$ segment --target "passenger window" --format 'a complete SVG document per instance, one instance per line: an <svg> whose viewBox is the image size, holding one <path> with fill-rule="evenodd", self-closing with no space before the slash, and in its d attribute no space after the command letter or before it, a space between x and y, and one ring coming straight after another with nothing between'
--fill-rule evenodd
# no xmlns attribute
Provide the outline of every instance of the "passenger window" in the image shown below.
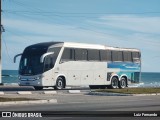
<svg viewBox="0 0 160 120"><path fill-rule="evenodd" d="M99 50L95 50L89 49L88 52L88 60L91 61L89 60L93 60L96 61L94 60L99 61L100 59L100 57Z"/></svg>
<svg viewBox="0 0 160 120"><path fill-rule="evenodd" d="M87 50L85 49L75 49L75 60L87 60Z"/></svg>
<svg viewBox="0 0 160 120"><path fill-rule="evenodd" d="M61 58L63 61L74 60L74 49L69 48L65 48L62 55L62 58Z"/></svg>
<svg viewBox="0 0 160 120"><path fill-rule="evenodd" d="M123 52L122 51L118 51L118 61L123 61Z"/></svg>
<svg viewBox="0 0 160 120"><path fill-rule="evenodd" d="M101 61L111 61L111 51L109 50L100 50L100 55Z"/></svg>
<svg viewBox="0 0 160 120"><path fill-rule="evenodd" d="M107 55L105 50L100 50L100 55L101 61L107 61Z"/></svg>
<svg viewBox="0 0 160 120"><path fill-rule="evenodd" d="M118 51L112 51L112 61L118 61Z"/></svg>
<svg viewBox="0 0 160 120"><path fill-rule="evenodd" d="M140 53L138 52L132 52L132 58L134 62L136 62L140 60Z"/></svg>
<svg viewBox="0 0 160 120"><path fill-rule="evenodd" d="M107 61L111 61L112 60L111 51L110 50L106 50L107 56Z"/></svg>
<svg viewBox="0 0 160 120"><path fill-rule="evenodd" d="M123 53L124 61L127 61L132 62L132 57L131 52L127 51L124 51Z"/></svg>

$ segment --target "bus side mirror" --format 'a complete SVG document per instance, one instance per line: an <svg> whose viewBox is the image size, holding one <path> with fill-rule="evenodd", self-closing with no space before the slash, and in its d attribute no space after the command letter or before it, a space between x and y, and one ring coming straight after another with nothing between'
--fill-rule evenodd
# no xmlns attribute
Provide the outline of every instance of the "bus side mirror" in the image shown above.
<svg viewBox="0 0 160 120"><path fill-rule="evenodd" d="M54 54L54 52L50 52L43 54L40 58L40 63L43 63L44 62L44 58L49 55Z"/></svg>
<svg viewBox="0 0 160 120"><path fill-rule="evenodd" d="M20 54L18 54L14 56L14 63L16 63L16 59L17 57L22 55L22 53Z"/></svg>

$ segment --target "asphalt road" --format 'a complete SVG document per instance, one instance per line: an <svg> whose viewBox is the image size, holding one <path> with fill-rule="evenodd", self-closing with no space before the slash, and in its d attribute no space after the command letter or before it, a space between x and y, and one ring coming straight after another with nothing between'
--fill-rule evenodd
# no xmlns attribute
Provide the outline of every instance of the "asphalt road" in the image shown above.
<svg viewBox="0 0 160 120"><path fill-rule="evenodd" d="M21 97L39 98L43 99L44 98L53 99L57 99L58 103L56 104L52 104L24 105L15 106L13 105L12 107L8 106L0 106L1 111L2 110L9 111L7 110L14 111L40 111L38 110L43 111L160 111L160 96L98 96L79 94L69 94L64 93L66 94L48 95L38 95L38 94L34 96L34 94L32 95L21 95Z"/></svg>
<svg viewBox="0 0 160 120"><path fill-rule="evenodd" d="M24 97L40 99L57 99L58 103L56 104L50 104L22 105L15 106L15 105L4 106L0 106L0 110L3 111L46 111L46 113L51 113L49 112L50 110L53 114L57 111L64 111L62 112L70 111L74 112L79 111L97 111L97 113L105 111L112 111L116 113L120 111L125 111L124 115L129 111L141 111L139 112L148 111L153 111L153 113L156 111L160 111L160 96L101 96L87 95L87 90L83 90L85 91L84 93L76 94L70 94L66 92L62 92L66 90L62 90L59 94L53 95L38 94L26 95L19 95L13 94L13 96L12 95L8 95L8 97ZM54 119L67 119L75 119L74 117L70 116L66 117L67 116L56 117L55 115ZM96 119L96 117L90 117L92 116L88 117L87 116L87 120L92 120ZM81 117L76 117L78 120L82 119ZM158 119L160 118L155 117L151 119ZM45 118L48 119L52 119L54 118L48 117L50 118ZM105 119L107 118L100 117L101 119ZM125 119L129 119L126 116ZM144 117L140 118L143 120ZM134 112L132 113L130 114L134 114ZM83 120L85 120L85 116ZM118 118L121 119L122 117ZM113 117L111 120L114 119Z"/></svg>

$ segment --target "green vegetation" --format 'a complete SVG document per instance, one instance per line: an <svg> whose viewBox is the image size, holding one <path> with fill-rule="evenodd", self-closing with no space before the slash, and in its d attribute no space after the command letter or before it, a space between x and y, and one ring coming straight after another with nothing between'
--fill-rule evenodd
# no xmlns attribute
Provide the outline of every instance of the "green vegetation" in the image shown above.
<svg viewBox="0 0 160 120"><path fill-rule="evenodd" d="M106 89L96 90L96 92L105 92L114 93L118 93L133 94L147 94L156 93L160 93L160 88L127 88L123 89Z"/></svg>
<svg viewBox="0 0 160 120"><path fill-rule="evenodd" d="M34 100L38 100L36 99L24 98L8 98L0 97L0 102L4 102L13 101L23 101Z"/></svg>

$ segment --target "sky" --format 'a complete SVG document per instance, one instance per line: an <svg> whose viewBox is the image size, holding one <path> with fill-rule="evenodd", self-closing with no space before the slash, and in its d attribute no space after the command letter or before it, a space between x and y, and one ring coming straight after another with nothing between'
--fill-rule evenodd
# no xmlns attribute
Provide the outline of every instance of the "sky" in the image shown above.
<svg viewBox="0 0 160 120"><path fill-rule="evenodd" d="M23 52L24 48L32 44L43 42L54 41L75 42L97 44L119 47L132 48L136 48L141 50L142 60L142 72L160 72L160 16L160 0L2 0L2 24L5 30L2 35L2 69L13 70L18 70L19 58L17 59L17 63L13 63L13 59L15 55Z"/></svg>

